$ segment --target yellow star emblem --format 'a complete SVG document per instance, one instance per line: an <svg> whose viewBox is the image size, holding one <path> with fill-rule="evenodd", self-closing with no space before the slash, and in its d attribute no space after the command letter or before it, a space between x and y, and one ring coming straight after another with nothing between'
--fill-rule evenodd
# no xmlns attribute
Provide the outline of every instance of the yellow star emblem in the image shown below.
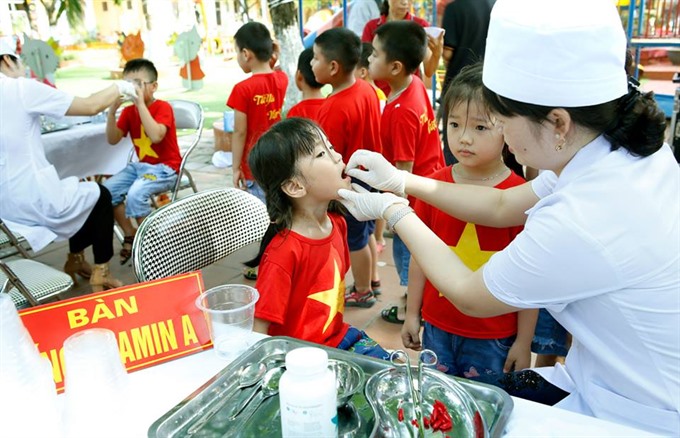
<svg viewBox="0 0 680 438"><path fill-rule="evenodd" d="M491 251L481 250L475 226L473 223L467 223L461 236L456 246L450 246L451 250L456 253L463 263L470 269L474 271L478 269L487 262L496 251ZM439 297L443 296L440 292Z"/></svg>
<svg viewBox="0 0 680 438"><path fill-rule="evenodd" d="M153 150L152 145L151 139L146 135L143 124L141 127L141 134L139 138L134 138L133 143L138 147L139 151L139 159L141 160L147 156L158 158L158 154Z"/></svg>
<svg viewBox="0 0 680 438"><path fill-rule="evenodd" d="M311 294L307 297L329 306L329 314L323 329L324 334L337 313L343 314L344 310L344 279L341 277L337 262L338 261L334 260L334 280L333 287L330 289Z"/></svg>

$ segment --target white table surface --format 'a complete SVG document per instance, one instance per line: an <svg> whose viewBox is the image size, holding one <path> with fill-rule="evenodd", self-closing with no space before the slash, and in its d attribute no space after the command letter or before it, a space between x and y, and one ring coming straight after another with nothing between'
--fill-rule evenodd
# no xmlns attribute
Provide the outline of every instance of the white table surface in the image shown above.
<svg viewBox="0 0 680 438"><path fill-rule="evenodd" d="M116 145L108 145L105 132L106 123L86 123L84 124L74 125L67 129L44 134L41 136L47 159L54 165L60 178L74 176L81 178L96 175L112 175L123 169L127 163L132 144L129 137L125 137Z"/></svg>
<svg viewBox="0 0 680 438"><path fill-rule="evenodd" d="M129 395L130 403L129 409L132 413L126 420L126 436L146 437L150 426L158 419L228 365L226 361L217 357L212 349L199 353L129 374L131 391ZM639 437L652 435L636 429L513 397L514 406L503 436L516 437ZM263 336L254 334L254 343ZM63 394L58 397L63 404Z"/></svg>

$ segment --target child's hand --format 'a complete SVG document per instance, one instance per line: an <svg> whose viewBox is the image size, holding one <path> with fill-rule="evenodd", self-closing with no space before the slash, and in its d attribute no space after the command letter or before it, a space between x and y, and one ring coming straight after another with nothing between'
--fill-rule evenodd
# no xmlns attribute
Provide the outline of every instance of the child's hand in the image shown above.
<svg viewBox="0 0 680 438"><path fill-rule="evenodd" d="M433 55L437 57L437 59L441 56L443 52L445 31L442 31L436 39L428 34L427 37L428 43L428 47Z"/></svg>
<svg viewBox="0 0 680 438"><path fill-rule="evenodd" d="M514 342L508 353L504 366L503 371L505 373L522 370L530 367L531 361L531 351L530 346L523 343Z"/></svg>
<svg viewBox="0 0 680 438"><path fill-rule="evenodd" d="M421 326L420 323L420 316L418 315L413 316L407 313L401 332L401 336L404 347L412 349L418 351L422 349L422 346L419 335Z"/></svg>
<svg viewBox="0 0 680 438"><path fill-rule="evenodd" d="M243 172L239 169L233 168L233 183L234 187L239 189L246 190L246 181L244 177Z"/></svg>

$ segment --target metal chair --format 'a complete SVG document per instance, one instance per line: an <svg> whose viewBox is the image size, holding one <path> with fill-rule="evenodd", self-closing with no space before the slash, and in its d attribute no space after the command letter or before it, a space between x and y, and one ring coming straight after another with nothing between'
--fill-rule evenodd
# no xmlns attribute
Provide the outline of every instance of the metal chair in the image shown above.
<svg viewBox="0 0 680 438"><path fill-rule="evenodd" d="M261 240L270 222L265 205L255 197L244 191L233 188L225 188L205 191L190 195L153 211L143 222L137 232L133 245L133 264L136 277L140 282L163 278L204 268L245 246Z"/></svg>
<svg viewBox="0 0 680 438"><path fill-rule="evenodd" d="M0 219L0 258L4 258L18 254L27 259L31 258L28 252L29 247L27 241L21 236L11 232L7 226Z"/></svg>
<svg viewBox="0 0 680 438"><path fill-rule="evenodd" d="M23 238L17 237L0 219L0 235L4 235L7 240L15 249L15 254L21 255L24 259L0 260L0 293L9 293L16 307L21 308L37 305L51 298L69 290L73 285L73 281L69 275L37 261L31 260L26 250L22 245Z"/></svg>
<svg viewBox="0 0 680 438"><path fill-rule="evenodd" d="M187 129L194 130L193 137L189 146L182 154L182 159L179 170L177 181L171 195L171 202L175 201L179 191L187 188L191 188L195 194L198 191L192 176L186 168L187 161L189 156L201 139L204 121L204 114L203 109L199 103L186 100L169 100L173 110L176 125L176 129Z"/></svg>

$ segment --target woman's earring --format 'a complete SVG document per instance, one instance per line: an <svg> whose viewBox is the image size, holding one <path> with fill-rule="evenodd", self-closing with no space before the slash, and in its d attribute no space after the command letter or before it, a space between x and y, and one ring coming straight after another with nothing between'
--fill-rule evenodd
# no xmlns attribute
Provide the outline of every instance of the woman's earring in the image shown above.
<svg viewBox="0 0 680 438"><path fill-rule="evenodd" d="M564 137L560 137L557 142L555 146L555 151L561 151L565 145L566 141Z"/></svg>

